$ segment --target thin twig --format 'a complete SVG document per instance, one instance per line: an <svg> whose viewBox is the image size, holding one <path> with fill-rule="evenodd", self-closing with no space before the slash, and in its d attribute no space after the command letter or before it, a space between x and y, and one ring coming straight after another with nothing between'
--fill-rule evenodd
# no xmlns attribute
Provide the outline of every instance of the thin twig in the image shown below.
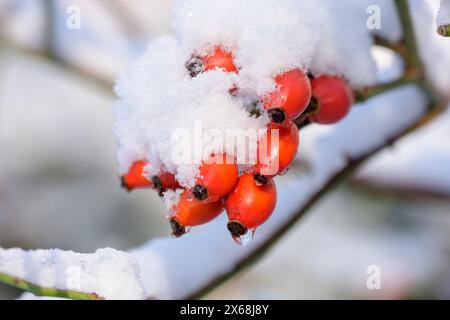
<svg viewBox="0 0 450 320"><path fill-rule="evenodd" d="M407 0L395 0L395 3L402 28L403 34L403 39L406 49L407 54L404 55L406 66L406 76L414 77L418 77L422 78L424 74L422 62L420 58L415 36L414 28L411 17L409 9L409 5Z"/></svg>
<svg viewBox="0 0 450 320"><path fill-rule="evenodd" d="M77 291L71 290L65 290L40 286L17 277L12 276L4 273L0 273L0 282L32 293L39 296L59 297L62 298L80 300L104 300L95 293L85 293Z"/></svg>
<svg viewBox="0 0 450 320"><path fill-rule="evenodd" d="M96 73L91 71L72 64L67 62L62 59L55 59L55 57L46 50L39 50L27 47L21 46L7 39L0 37L0 47L2 47L3 51L6 52L9 50L13 52L19 52L25 55L33 58L38 59L44 60L57 66L61 68L65 71L81 79L86 82L91 84L96 87L100 88L104 91L108 92L109 94L113 95L113 89L114 83L110 78L103 77Z"/></svg>

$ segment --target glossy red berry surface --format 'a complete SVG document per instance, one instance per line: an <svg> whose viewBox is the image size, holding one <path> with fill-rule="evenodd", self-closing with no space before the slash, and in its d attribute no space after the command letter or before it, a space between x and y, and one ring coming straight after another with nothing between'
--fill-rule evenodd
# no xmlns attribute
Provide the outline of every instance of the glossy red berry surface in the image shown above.
<svg viewBox="0 0 450 320"><path fill-rule="evenodd" d="M215 202L204 202L192 197L188 191L184 191L181 196L180 200L174 210L174 214L170 221L173 233L174 236L178 237L186 233L188 227L204 224L214 219L223 211L225 202L223 199Z"/></svg>
<svg viewBox="0 0 450 320"><path fill-rule="evenodd" d="M261 225L269 218L276 206L277 197L276 186L270 178L265 185L261 185L255 182L253 174L245 174L240 177L235 190L231 193L226 202L226 209L229 220L228 228L234 238L244 235L250 229L254 229Z"/></svg>
<svg viewBox="0 0 450 320"><path fill-rule="evenodd" d="M148 162L144 160L140 160L133 163L129 170L125 175L121 177L122 186L129 191L136 189L148 188L152 188L157 189L160 195L167 190L173 190L181 187L173 174L168 172L163 172L158 176L154 176L149 178L145 171L145 167L147 166Z"/></svg>
<svg viewBox="0 0 450 320"><path fill-rule="evenodd" d="M311 96L311 85L308 76L301 69L295 69L276 76L275 81L277 88L263 99L265 109L269 111L269 116L273 122L280 123L286 120L293 120L302 114L309 104Z"/></svg>
<svg viewBox="0 0 450 320"><path fill-rule="evenodd" d="M238 167L233 158L225 154L222 154L213 156L200 166L198 176L196 180L196 184L193 190L193 194L197 199L205 201L216 201L228 195L233 189L238 179Z"/></svg>
<svg viewBox="0 0 450 320"><path fill-rule="evenodd" d="M153 188L153 181L145 175L145 166L147 165L147 161L141 160L133 163L129 170L126 174L121 177L122 186L129 191L140 188Z"/></svg>
<svg viewBox="0 0 450 320"><path fill-rule="evenodd" d="M312 90L312 103L314 103L317 111L309 117L312 122L323 124L332 124L337 122L344 118L349 112L351 107L354 102L354 98L352 90L344 79L334 76L321 76L311 80Z"/></svg>
<svg viewBox="0 0 450 320"><path fill-rule="evenodd" d="M254 172L267 177L272 177L277 175L286 171L293 161L297 153L299 145L299 134L297 126L292 122L290 121L283 124L270 123L267 129L267 133L258 141L258 149L257 162L253 168Z"/></svg>

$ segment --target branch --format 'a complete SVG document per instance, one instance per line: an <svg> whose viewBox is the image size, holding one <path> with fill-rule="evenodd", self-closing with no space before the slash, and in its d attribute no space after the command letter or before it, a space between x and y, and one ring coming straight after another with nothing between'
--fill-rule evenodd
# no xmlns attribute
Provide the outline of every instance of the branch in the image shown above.
<svg viewBox="0 0 450 320"><path fill-rule="evenodd" d="M33 250L27 251L20 249L0 249L0 282L31 292L37 295L49 296L73 299L144 299L144 292L139 277L139 268L133 258L127 253L108 248L98 250L94 253L84 254L55 249L49 250Z"/></svg>
<svg viewBox="0 0 450 320"><path fill-rule="evenodd" d="M113 96L113 89L114 83L111 79L104 77L93 71L85 69L77 65L72 64L62 59L56 59L55 56L46 50L39 50L18 45L12 41L3 37L0 37L0 47L4 50L23 53L31 57L53 63L57 66L63 69L69 73L98 88L99 88Z"/></svg>
<svg viewBox="0 0 450 320"><path fill-rule="evenodd" d="M410 79L406 77L402 77L402 78L386 83L371 87L362 89L354 92L355 100L358 102L363 102L380 94L386 93L388 91L410 84L419 83L418 79Z"/></svg>
<svg viewBox="0 0 450 320"><path fill-rule="evenodd" d="M48 287L40 286L25 280L21 278L12 276L4 273L0 273L0 282L32 293L35 295L40 296L57 297L69 299L82 300L101 300L104 299L93 293L87 293L71 290L64 290Z"/></svg>
<svg viewBox="0 0 450 320"><path fill-rule="evenodd" d="M419 56L414 30L407 0L395 0L395 3L399 17L403 32L403 39L405 46L407 54L404 55L406 66L406 75L409 77L419 78L423 78L424 72L422 62Z"/></svg>

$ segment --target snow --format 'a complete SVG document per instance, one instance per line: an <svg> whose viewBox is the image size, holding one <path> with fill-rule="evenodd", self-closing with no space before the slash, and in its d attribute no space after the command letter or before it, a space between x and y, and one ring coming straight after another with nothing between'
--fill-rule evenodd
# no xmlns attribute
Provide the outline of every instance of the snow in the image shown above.
<svg viewBox="0 0 450 320"><path fill-rule="evenodd" d="M436 22L438 26L450 24L450 0L441 0L440 5L440 6L436 20Z"/></svg>
<svg viewBox="0 0 450 320"><path fill-rule="evenodd" d="M426 2L418 0L412 2L414 10L411 10L415 28L417 35L417 39L420 53L424 61L426 73L426 76L439 91L443 95L450 98L450 72L448 72L450 64L450 55L447 53L450 52L450 41L447 39L442 37L437 34L435 24L432 23L439 4L437 1L432 1Z"/></svg>
<svg viewBox="0 0 450 320"><path fill-rule="evenodd" d="M330 69L345 75L355 87L375 81L375 62L369 53L371 41L367 32L344 26L340 41L321 33L329 30L328 21L323 20L333 7L338 14L329 23L363 23L366 13L355 9L358 1L354 1L354 15L346 15L346 21L340 15L345 13L330 1L323 1L326 9L314 11L310 23L317 28L291 34L291 27L297 23L291 8L301 5L308 9L312 1L276 1L281 7L274 8L275 1L264 1L264 11L237 12L237 16L249 16L249 22L220 20L227 28L212 23L221 38L209 39L209 28L202 28L201 21L217 14L227 6L237 5L236 0L225 3L217 1L191 1L188 7L176 12L175 35L156 40L118 83L117 92L121 99L115 107L117 121L115 129L120 148L118 156L122 173L132 161L144 157L150 158L155 165L151 170L158 172L162 163L171 171L176 171L185 185L192 183L193 166L178 166L168 159L169 132L175 128L192 130L193 120L201 119L213 128L229 127L229 120L238 127L261 128L264 123L243 116L243 102L228 96L229 86L237 82L249 95L262 93L270 88L269 77L287 67L294 61L304 67L319 70L321 61L315 57L320 54ZM348 157L356 157L376 147L419 117L425 106L424 97L411 86L355 107L348 119L333 127L312 126L302 131L302 161L309 162L312 172L298 176L288 175L279 179L280 201L271 221L258 230L254 240L245 248L236 247L230 240L224 220L220 219L179 239L157 239L131 251L131 256L137 259L138 265L127 255L112 249L100 250L94 254L79 254L57 250L45 251L24 251L13 249L0 251L0 269L42 285L66 288L68 284L60 275L68 266L81 267L82 292L95 292L105 298L121 298L140 299L144 297L171 298L183 297L230 270L269 236L348 162ZM184 64L194 49L203 48L215 40L220 40L236 50L236 60L241 69L239 75L231 75L218 71L210 72L193 79L186 79ZM448 68L443 67L448 62L436 63L448 58L445 41L437 42L427 28L418 28L425 31L419 35L427 65L433 70L427 75L448 92ZM292 38L277 34L277 30L258 30L258 21L271 14L276 10L286 9L280 13L286 20L287 32ZM382 10L383 29L371 31L397 40L400 34L398 24L389 10ZM348 44L344 36L361 42L361 48L349 46L353 50L361 50L361 61L341 44ZM256 39L226 36L237 29L240 25L242 33L255 31ZM182 12L197 13L199 26L187 19ZM415 11L416 22L424 26L421 16L428 20L428 8L423 16L420 11ZM201 10L207 2L209 10L197 11L188 9L197 3ZM198 33L183 34L183 29L193 27ZM392 6L388 1L379 1L380 5ZM298 17L306 17L306 11L298 12ZM281 54L285 59L273 59ZM285 44L287 51L278 49ZM274 27L281 21L272 21ZM328 54L320 51L327 47ZM238 46L234 41L243 41ZM332 56L336 51L342 54ZM291 39L305 41L299 43Z"/></svg>
<svg viewBox="0 0 450 320"><path fill-rule="evenodd" d="M371 100L364 104L356 106L347 118L336 126L310 126L303 130L301 151L302 159L308 163L311 171L296 175L288 174L278 179L279 197L277 207L270 221L257 230L253 239L246 247L238 247L230 240L225 219L220 218L178 239L156 239L130 252L137 260L142 269L141 277L147 296L156 297L164 299L183 298L200 289L212 280L232 270L236 264L257 248L318 191L324 186L329 179L347 165L349 159L358 157L382 144L387 140L418 119L423 112L426 105L426 98L414 87L409 86ZM400 103L409 100L408 104Z"/></svg>
<svg viewBox="0 0 450 320"><path fill-rule="evenodd" d="M134 260L126 253L109 248L99 249L94 254L83 254L70 251L64 251L56 249L46 250L25 251L17 248L5 249L0 249L0 272L11 276L18 277L39 286L97 294L100 298L111 299L144 299L143 291L139 277L139 267Z"/></svg>
<svg viewBox="0 0 450 320"><path fill-rule="evenodd" d="M245 137L244 133L251 131L259 133L267 124L267 117L254 118L249 115L246 106L247 101L256 100L275 88L273 79L276 75L293 68L311 69L315 74L336 74L346 77L354 88L375 84L377 77L377 66L372 55L372 31L366 27L367 13L365 7L355 1L345 6L329 0L257 0L240 1L196 0L186 1L176 0L173 7L173 35L168 35L151 42L144 54L134 62L117 82L116 92L120 99L114 104L115 124L115 133L118 143L119 173L124 174L135 160L147 159L150 163L147 169L149 175L158 174L163 169L175 174L183 187L193 187L199 164L214 152L225 152L241 155L250 152L243 146L238 146L236 153L234 144L222 143ZM184 64L195 54L205 54L217 46L232 51L239 70L237 74L215 70L201 74L191 80ZM182 140L183 146L202 141L201 152L187 155L176 151L183 137L194 138L188 141ZM384 1L378 2L389 18L394 8ZM208 144L208 131L222 134L223 140L217 139ZM235 98L228 93L236 85L240 92ZM202 136L198 139L195 132L199 125ZM240 129L242 133L236 134L235 129Z"/></svg>

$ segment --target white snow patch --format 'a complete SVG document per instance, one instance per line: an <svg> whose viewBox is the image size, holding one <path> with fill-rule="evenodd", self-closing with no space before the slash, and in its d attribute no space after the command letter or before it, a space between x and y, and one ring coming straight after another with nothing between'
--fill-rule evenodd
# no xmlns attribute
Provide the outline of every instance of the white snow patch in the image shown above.
<svg viewBox="0 0 450 320"><path fill-rule="evenodd" d="M105 299L141 299L145 298L139 277L140 270L135 260L126 253L109 248L99 249L93 254L83 254L70 251L63 251L58 249L26 251L17 248L5 249L0 249L0 272L23 279L36 285L64 290L72 290L87 293L94 293Z"/></svg>
<svg viewBox="0 0 450 320"><path fill-rule="evenodd" d="M184 136L194 137L192 141L183 141L184 146L207 137L195 137L195 125L202 124L202 133L212 129L221 133L226 141L236 138L227 129L255 130L263 129L267 122L266 116L256 119L249 116L244 104L250 99L258 99L274 88L273 77L292 68L310 69L315 73L339 74L347 78L352 86L356 88L375 84L377 77L377 67L372 54L372 31L367 26L367 8L369 2L352 1L345 5L329 0L227 0L175 0L173 8L173 34L163 37L152 42L144 55L137 59L117 83L116 90L119 100L114 106L116 122L115 133L119 145L118 158L121 173L126 172L133 161L144 159L149 161L149 174L158 174L162 168L175 174L182 186L188 187L193 186L199 163L215 151L235 152L218 140L208 145L204 152L187 163L181 164L174 159L173 153L179 142L172 134L184 132ZM216 46L222 46L233 53L239 72L231 74L218 70L203 73L191 80L184 64L195 54L204 54ZM383 21L397 39L398 33L394 8L388 1L379 0L374 2L383 10ZM236 85L239 89L239 95L233 98L228 91ZM244 154L244 150L237 149L237 154Z"/></svg>
<svg viewBox="0 0 450 320"><path fill-rule="evenodd" d="M441 0L440 5L440 6L436 20L438 26L450 24L450 0Z"/></svg>

